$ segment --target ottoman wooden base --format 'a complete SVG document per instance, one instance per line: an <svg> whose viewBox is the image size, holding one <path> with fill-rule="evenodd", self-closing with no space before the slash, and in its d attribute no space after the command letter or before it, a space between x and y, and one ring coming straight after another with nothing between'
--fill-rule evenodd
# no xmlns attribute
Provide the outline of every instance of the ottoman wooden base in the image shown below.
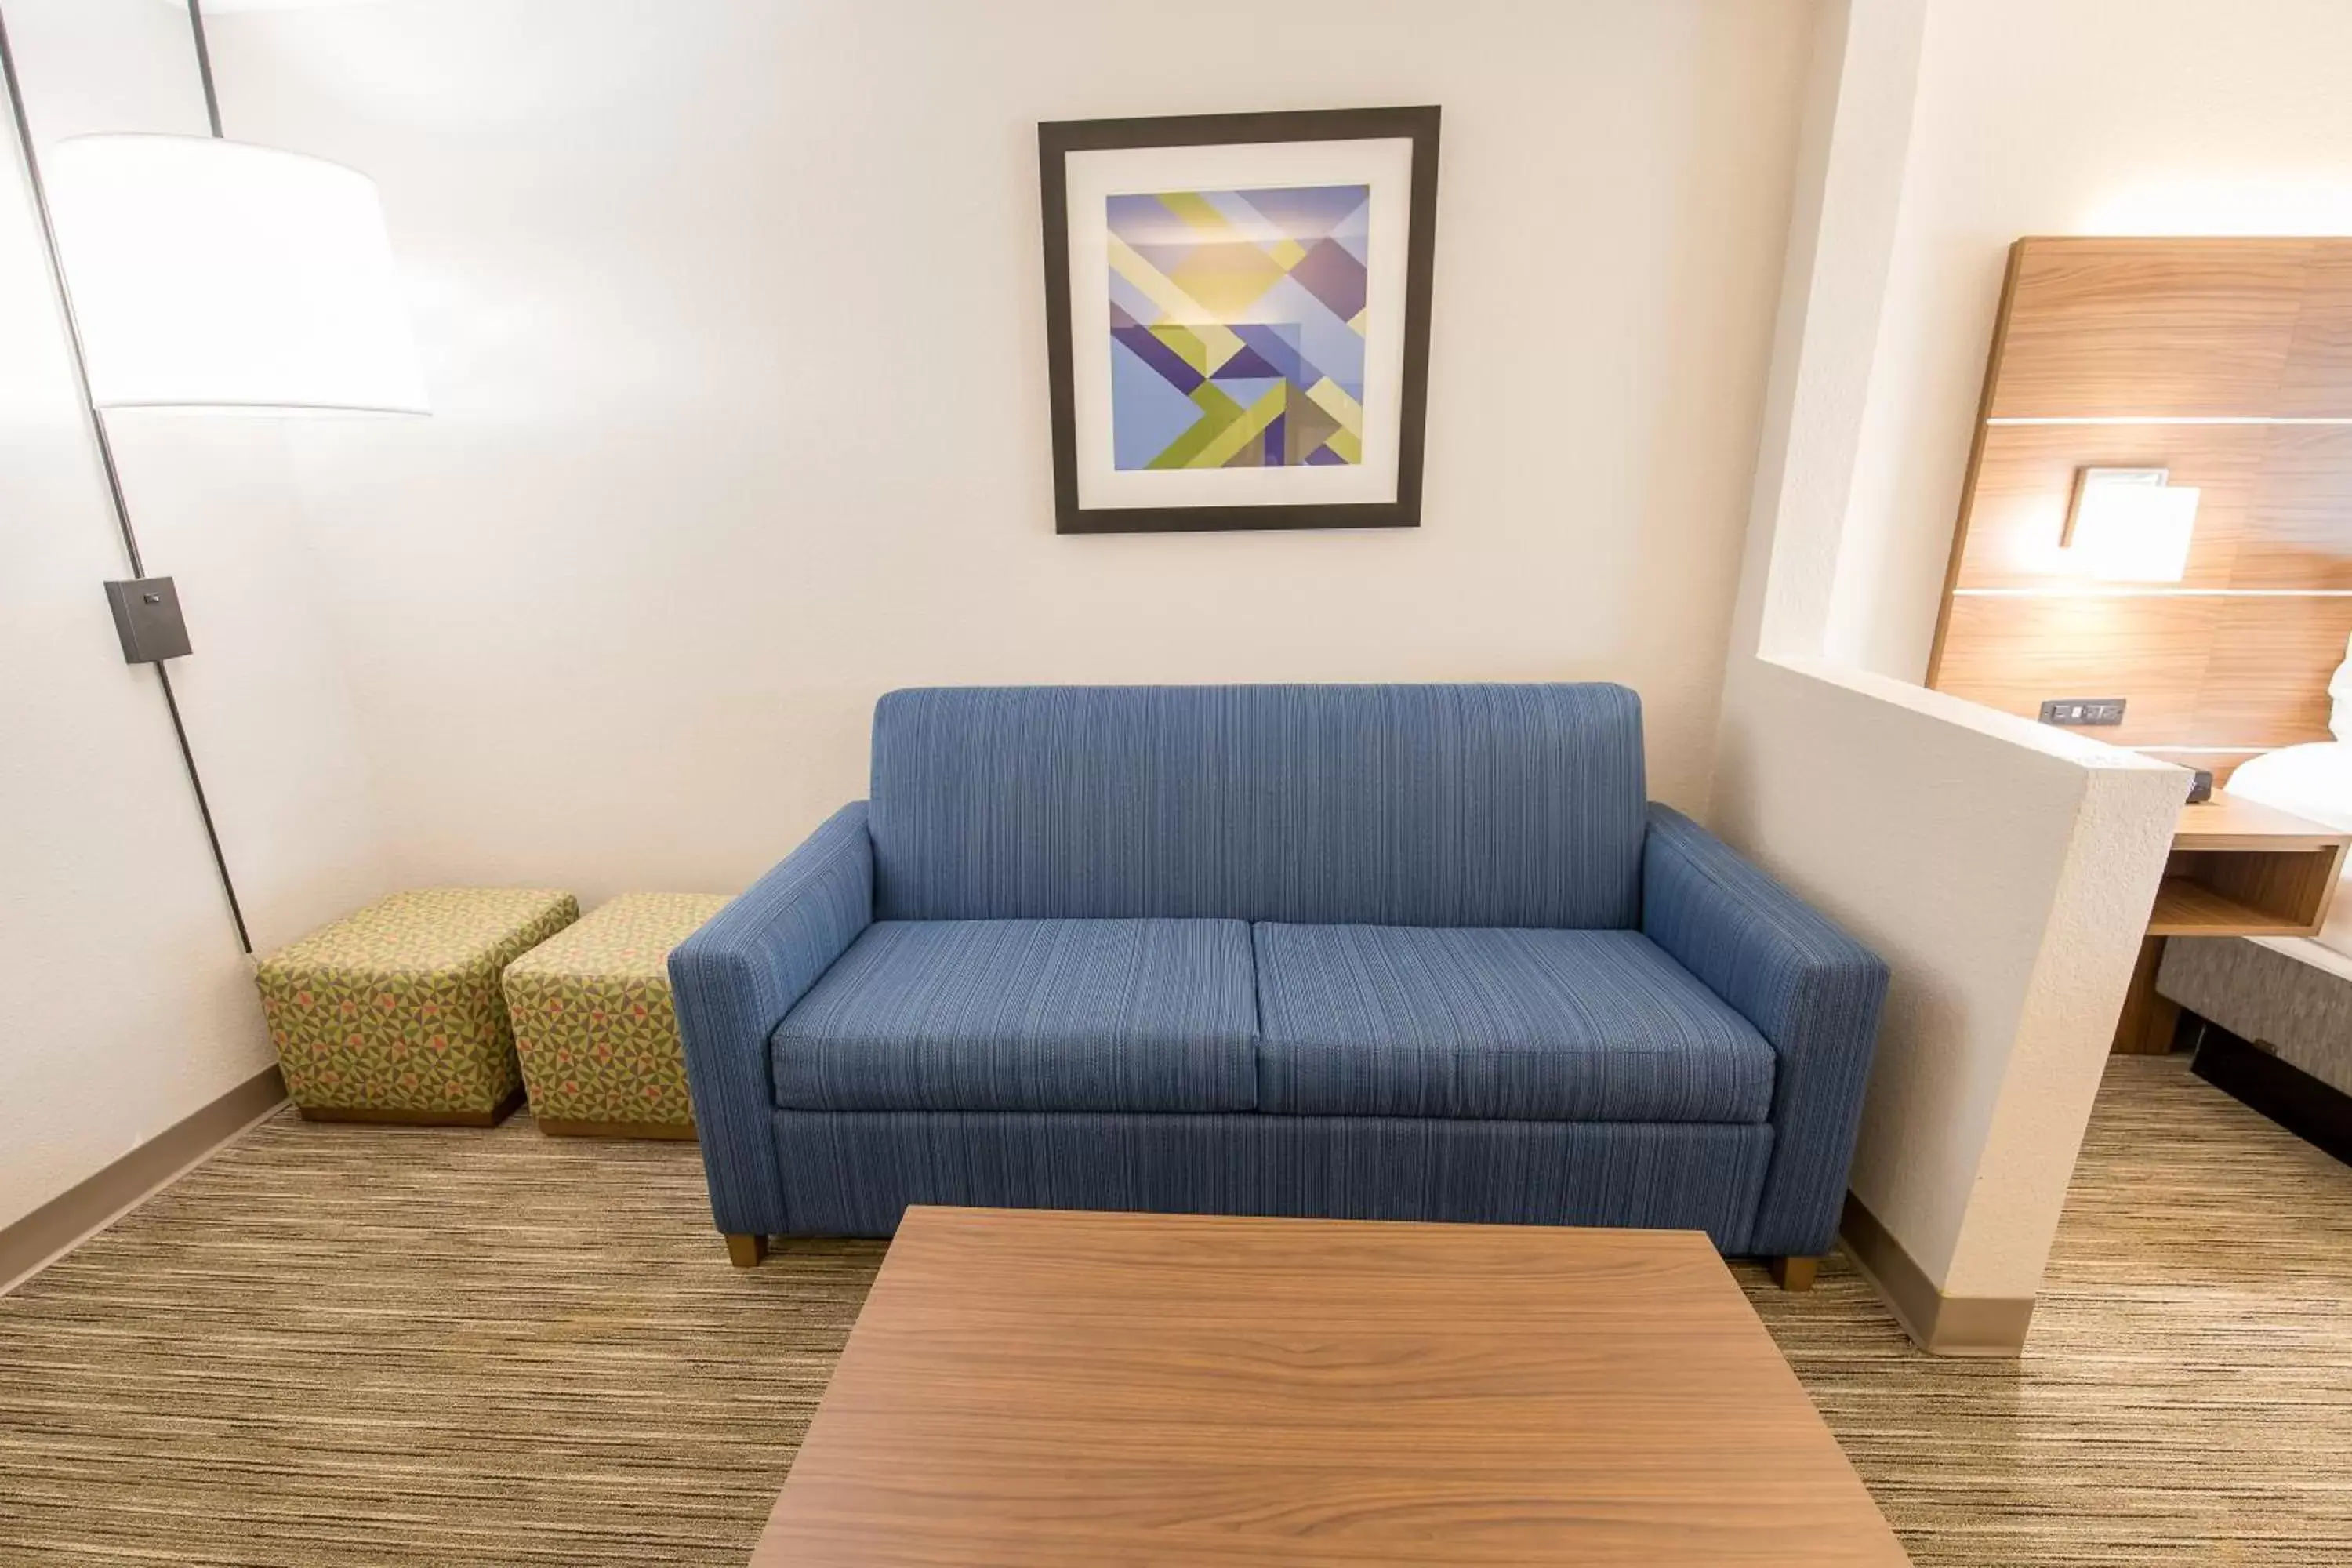
<svg viewBox="0 0 2352 1568"><path fill-rule="evenodd" d="M693 1123L603 1121L539 1119L536 1123L542 1133L549 1136L566 1137L694 1141L698 1135Z"/></svg>
<svg viewBox="0 0 2352 1568"><path fill-rule="evenodd" d="M525 1098L522 1089L519 1086L490 1110L412 1110L352 1107L299 1106L303 1120L313 1121L437 1127L488 1127L499 1125L520 1107Z"/></svg>

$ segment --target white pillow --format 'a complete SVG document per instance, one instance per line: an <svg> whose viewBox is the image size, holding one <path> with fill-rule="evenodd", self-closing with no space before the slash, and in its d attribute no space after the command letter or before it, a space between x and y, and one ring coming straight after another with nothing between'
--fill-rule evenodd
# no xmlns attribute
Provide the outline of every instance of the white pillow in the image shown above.
<svg viewBox="0 0 2352 1568"><path fill-rule="evenodd" d="M2352 743L2317 742L2278 749L2250 759L2234 772L2225 788L2226 793L2352 832ZM2348 722L2352 721L2352 700L2339 702Z"/></svg>
<svg viewBox="0 0 2352 1568"><path fill-rule="evenodd" d="M2346 831L2352 831L2352 743L2317 742L2275 750L2249 760L2233 773L2224 792ZM2352 864L2347 864L2346 878L2339 883L2326 926L2315 940L2337 952L2352 956ZM2352 723L2352 682L2340 668L2330 689L2336 695L2336 726Z"/></svg>
<svg viewBox="0 0 2352 1568"><path fill-rule="evenodd" d="M2331 731L2338 742L2352 742L2352 639L2347 639L2347 659L2338 666L2333 674L2327 689L2333 700L2330 723Z"/></svg>

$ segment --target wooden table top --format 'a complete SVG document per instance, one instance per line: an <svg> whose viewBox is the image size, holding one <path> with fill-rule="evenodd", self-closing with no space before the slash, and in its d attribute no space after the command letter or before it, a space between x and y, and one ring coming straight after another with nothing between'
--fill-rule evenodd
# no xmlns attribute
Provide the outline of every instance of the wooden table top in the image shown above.
<svg viewBox="0 0 2352 1568"><path fill-rule="evenodd" d="M1901 1564L1908 1560L1725 1266L1699 1233L914 1207L907 1213L752 1560L755 1568L877 1563L1068 1565L1213 1563L1245 1568L1319 1564Z"/></svg>
<svg viewBox="0 0 2352 1568"><path fill-rule="evenodd" d="M2225 794L2216 794L2207 801L2183 806L2173 845L2179 849L2263 850L2324 849L2345 844L2352 835L2271 806Z"/></svg>

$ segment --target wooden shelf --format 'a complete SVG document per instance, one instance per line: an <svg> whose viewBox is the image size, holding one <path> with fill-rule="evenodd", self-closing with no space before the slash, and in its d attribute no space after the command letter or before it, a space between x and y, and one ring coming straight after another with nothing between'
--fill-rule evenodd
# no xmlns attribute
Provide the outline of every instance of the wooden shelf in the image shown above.
<svg viewBox="0 0 2352 1568"><path fill-rule="evenodd" d="M2152 910L2147 934L2152 937L2234 935L2305 935L2312 931L2309 921L2287 921L2186 876L2168 875L2163 880Z"/></svg>
<svg viewBox="0 0 2352 1568"><path fill-rule="evenodd" d="M2352 836L2267 806L2224 795L2182 810L2168 867L2151 910L2146 939L2118 1021L2114 1049L2160 1054L2170 1047L2178 1008L2154 990L2165 941L2169 937L2309 936L2322 928L2352 840Z"/></svg>

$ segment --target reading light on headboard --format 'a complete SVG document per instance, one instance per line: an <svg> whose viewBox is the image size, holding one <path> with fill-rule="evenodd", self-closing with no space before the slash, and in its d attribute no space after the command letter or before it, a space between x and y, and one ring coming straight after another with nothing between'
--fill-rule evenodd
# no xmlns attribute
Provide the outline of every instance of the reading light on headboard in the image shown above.
<svg viewBox="0 0 2352 1568"><path fill-rule="evenodd" d="M2078 469L2062 544L2073 564L2091 575L2111 581L2179 582L2185 574L2200 491L2193 487L2170 487L2166 468L2084 468Z"/></svg>

